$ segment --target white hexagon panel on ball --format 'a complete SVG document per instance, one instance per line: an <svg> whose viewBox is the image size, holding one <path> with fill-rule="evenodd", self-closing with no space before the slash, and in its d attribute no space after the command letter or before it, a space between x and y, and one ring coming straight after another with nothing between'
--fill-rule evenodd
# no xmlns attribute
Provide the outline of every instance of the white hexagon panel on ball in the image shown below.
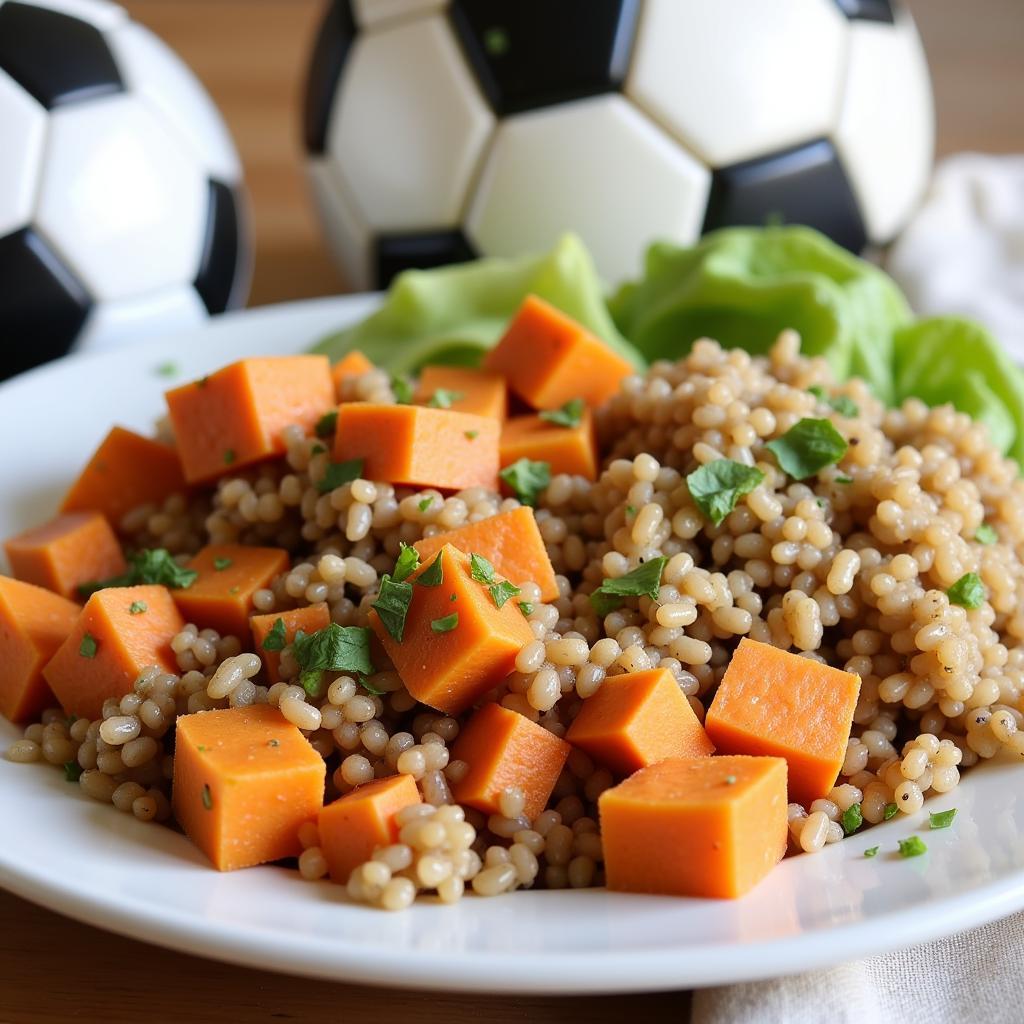
<svg viewBox="0 0 1024 1024"><path fill-rule="evenodd" d="M4 73L0 71L0 129L4 153L0 160L0 237L14 230L27 222L31 214L39 177L46 127L46 112L42 106Z"/></svg>
<svg viewBox="0 0 1024 1024"><path fill-rule="evenodd" d="M656 237L689 244L699 237L710 183L710 171L622 96L608 95L513 116L501 121L467 215L467 234L480 251L501 256L544 250L566 230L578 231L590 250L602 275L611 283L639 272L644 249Z"/></svg>

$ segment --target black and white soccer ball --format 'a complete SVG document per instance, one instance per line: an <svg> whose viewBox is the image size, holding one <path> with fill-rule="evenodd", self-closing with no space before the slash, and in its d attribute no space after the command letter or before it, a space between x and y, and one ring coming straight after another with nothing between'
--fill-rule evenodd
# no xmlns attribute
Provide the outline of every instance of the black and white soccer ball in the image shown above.
<svg viewBox="0 0 1024 1024"><path fill-rule="evenodd" d="M714 227L777 221L811 224L851 250L892 239L909 217L927 185L933 150L933 115L929 77L919 37L909 14L890 0L331 0L311 58L305 114L305 136L312 187L336 257L353 286L384 285L399 269L457 261L478 254L504 256L545 249L567 228L580 233L609 282L637 273L643 248L656 237L687 244Z"/></svg>
<svg viewBox="0 0 1024 1024"><path fill-rule="evenodd" d="M239 159L220 115L196 78L166 45L117 6L98 0L0 0L0 378L70 351L108 346L146 334L192 325L245 300L250 273Z"/></svg>

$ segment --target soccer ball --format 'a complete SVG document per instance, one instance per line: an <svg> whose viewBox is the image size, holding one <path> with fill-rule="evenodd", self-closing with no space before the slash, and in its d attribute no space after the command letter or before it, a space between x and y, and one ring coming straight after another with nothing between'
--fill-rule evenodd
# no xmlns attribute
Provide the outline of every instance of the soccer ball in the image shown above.
<svg viewBox="0 0 1024 1024"><path fill-rule="evenodd" d="M100 348L159 330L188 326L245 300L250 272L238 158L226 129L210 99L185 65L153 33L131 21L121 7L95 0L0 0L0 338L3 350L1 378L76 349Z"/></svg>
<svg viewBox="0 0 1024 1024"><path fill-rule="evenodd" d="M314 49L306 97L305 137L312 188L336 256L353 287L380 286L405 267L438 265L482 254L506 256L545 249L566 229L579 232L610 281L638 272L644 247L658 237L687 245L714 227L782 221L810 224L853 251L890 240L910 216L927 183L932 158L933 118L928 74L918 34L908 13L888 0L331 0Z"/></svg>

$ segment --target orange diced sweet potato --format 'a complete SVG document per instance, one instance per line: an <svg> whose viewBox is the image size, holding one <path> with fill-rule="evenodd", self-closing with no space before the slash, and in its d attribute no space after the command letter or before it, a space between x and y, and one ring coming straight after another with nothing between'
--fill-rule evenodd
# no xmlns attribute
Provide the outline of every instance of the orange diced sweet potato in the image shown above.
<svg viewBox="0 0 1024 1024"><path fill-rule="evenodd" d="M81 610L77 604L38 586L0 575L0 714L14 722L32 719L56 701L42 674L43 667L72 632Z"/></svg>
<svg viewBox="0 0 1024 1024"><path fill-rule="evenodd" d="M666 668L609 676L595 694L585 700L579 713L566 734L566 740L618 774L627 775L666 757L697 757L713 754L714 747L672 674Z"/></svg>
<svg viewBox="0 0 1024 1024"><path fill-rule="evenodd" d="M119 427L114 427L102 442L64 498L60 508L60 512L97 511L103 513L114 528L120 530L123 516L140 505L163 502L168 496L186 491L186 484L177 450L162 442Z"/></svg>
<svg viewBox="0 0 1024 1024"><path fill-rule="evenodd" d="M335 389L336 396L339 401L344 400L343 389L343 382L352 378L360 376L374 368L374 364L360 351L354 349L347 353L331 367L331 374Z"/></svg>
<svg viewBox="0 0 1024 1024"><path fill-rule="evenodd" d="M499 814L501 797L506 788L514 787L521 790L525 798L523 814L531 820L543 811L571 750L569 744L524 716L495 703L481 707L464 727L452 749L451 759L466 761L469 770L453 787L453 795L458 803L473 807L487 814Z"/></svg>
<svg viewBox="0 0 1024 1024"><path fill-rule="evenodd" d="M553 601L559 594L555 575L531 507L520 507L417 541L414 545L421 559L427 561L447 542L467 554L478 554L488 559L499 573L514 584L533 582L540 588L542 601Z"/></svg>
<svg viewBox="0 0 1024 1024"><path fill-rule="evenodd" d="M13 572L17 578L46 588L67 597L77 597L78 584L106 579L123 573L127 567L120 545L107 519L99 512L66 513L43 525L29 529L7 541L4 547Z"/></svg>
<svg viewBox="0 0 1024 1024"><path fill-rule="evenodd" d="M308 635L326 627L330 624L331 618L328 606L325 601L285 611L250 616L249 621L255 651L261 658L270 683L279 681L280 651L264 649L263 643L279 619L283 621L286 643L291 643L297 632L301 630Z"/></svg>
<svg viewBox="0 0 1024 1024"><path fill-rule="evenodd" d="M134 682L146 667L155 666L171 673L178 669L169 641L186 625L166 588L157 584L129 587L114 587L95 592L87 601L69 635L43 669L44 677L67 713L90 719L100 718L106 698L120 698L132 690Z"/></svg>
<svg viewBox="0 0 1024 1024"><path fill-rule="evenodd" d="M202 628L212 628L224 635L235 635L245 642L248 638L249 617L253 610L253 594L258 590L267 587L274 578L289 568L289 555L284 549L228 544L206 546L190 560L187 567L199 573L196 579L189 587L172 591L174 599L184 618Z"/></svg>
<svg viewBox="0 0 1024 1024"><path fill-rule="evenodd" d="M599 796L599 809L608 889L623 891L731 899L743 895L761 881L784 855L788 839L786 761L772 757L723 756L690 758L667 758L638 771L623 782Z"/></svg>
<svg viewBox="0 0 1024 1024"><path fill-rule="evenodd" d="M778 756L785 758L789 766L790 799L807 805L828 793L835 782L845 757L860 685L860 677L744 637L734 654L706 716L705 729L718 750L723 753Z"/></svg>
<svg viewBox="0 0 1024 1024"><path fill-rule="evenodd" d="M321 809L318 822L321 846L332 881L345 885L354 868L370 859L376 848L397 842L399 830L393 818L404 807L422 802L416 785L410 775L395 775L364 784Z"/></svg>
<svg viewBox="0 0 1024 1024"><path fill-rule="evenodd" d="M285 451L282 429L293 424L311 432L319 418L336 404L328 358L316 354L242 359L204 378L168 391L166 397L186 478L191 483L207 482Z"/></svg>
<svg viewBox="0 0 1024 1024"><path fill-rule="evenodd" d="M634 371L628 362L580 324L535 295L529 295L522 303L499 342L486 356L483 366L504 375L511 389L535 409L555 409L575 397L582 397L588 405L598 405L617 392L620 381Z"/></svg>
<svg viewBox="0 0 1024 1024"><path fill-rule="evenodd" d="M513 669L516 655L534 637L530 627L513 598L498 608L488 588L470 577L470 558L448 543L433 557L408 578L414 592L406 616L402 643L389 634L375 611L370 612L370 622L410 694L423 703L452 715L472 705L483 693L500 683ZM441 560L442 583L428 587L417 582L426 570L433 569L436 558ZM450 616L457 615L453 628L441 628L451 625Z"/></svg>
<svg viewBox="0 0 1024 1024"><path fill-rule="evenodd" d="M334 454L337 461L364 459L363 476L368 479L453 490L477 486L496 489L500 424L496 419L449 410L409 405L396 405L353 402L343 404L339 409Z"/></svg>
<svg viewBox="0 0 1024 1024"><path fill-rule="evenodd" d="M301 851L298 835L300 825L316 817L323 803L325 762L295 726L289 723L275 706L260 704L250 706L200 712L177 719L172 796L174 815L192 841L221 871L234 870L298 855Z"/></svg>
<svg viewBox="0 0 1024 1024"><path fill-rule="evenodd" d="M500 373L477 368L450 366L425 366L421 372L416 397L417 402L428 405L439 391L450 393L451 400L450 409L503 420L507 413L507 386L504 378Z"/></svg>
<svg viewBox="0 0 1024 1024"><path fill-rule="evenodd" d="M592 415L589 409L585 409L577 427L564 426L549 422L536 415L514 417L505 422L500 439L500 463L503 468L523 458L549 463L552 475L562 473L581 476L596 481L598 470L597 448Z"/></svg>

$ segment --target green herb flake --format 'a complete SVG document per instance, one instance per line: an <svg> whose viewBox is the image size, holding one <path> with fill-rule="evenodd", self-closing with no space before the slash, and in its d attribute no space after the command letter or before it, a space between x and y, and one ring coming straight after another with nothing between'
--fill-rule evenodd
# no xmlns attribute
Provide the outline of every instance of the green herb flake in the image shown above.
<svg viewBox="0 0 1024 1024"><path fill-rule="evenodd" d="M201 794L201 798L203 806L207 811L212 810L213 806L213 802L211 790L209 784L204 784Z"/></svg>
<svg viewBox="0 0 1024 1024"><path fill-rule="evenodd" d="M136 615L145 613L148 609L147 602L136 600L131 603L129 607L129 614Z"/></svg>
<svg viewBox="0 0 1024 1024"><path fill-rule="evenodd" d="M636 507L630 504L625 507L625 514L634 516L638 513Z"/></svg>
<svg viewBox="0 0 1024 1024"><path fill-rule="evenodd" d="M322 494L326 494L345 484L360 478L363 471L364 459L353 459L337 463L333 462L329 463L323 476L317 484L318 491Z"/></svg>
<svg viewBox="0 0 1024 1024"><path fill-rule="evenodd" d="M533 506L542 491L550 484L551 478L550 464L545 461L536 461L525 458L521 458L500 471L500 477L510 488L522 503Z"/></svg>
<svg viewBox="0 0 1024 1024"><path fill-rule="evenodd" d="M208 749L205 745L199 744L197 746L197 750L200 752L206 752Z"/></svg>
<svg viewBox="0 0 1024 1024"><path fill-rule="evenodd" d="M431 621L431 628L434 633L442 634L452 631L458 626L459 616L459 612L454 612L449 615Z"/></svg>
<svg viewBox="0 0 1024 1024"><path fill-rule="evenodd" d="M479 431L475 430L468 430L464 432L464 436L471 441L476 439L479 435Z"/></svg>
<svg viewBox="0 0 1024 1024"><path fill-rule="evenodd" d="M876 857L879 851L879 847L878 845L865 849L863 855L866 858L872 858Z"/></svg>
<svg viewBox="0 0 1024 1024"><path fill-rule="evenodd" d="M419 576L416 581L418 585L426 587L435 587L440 585L443 581L443 571L442 554L439 552L432 563Z"/></svg>
<svg viewBox="0 0 1024 1024"><path fill-rule="evenodd" d="M226 465L232 465L236 460L236 453L234 449L226 449L223 456L223 460Z"/></svg>
<svg viewBox="0 0 1024 1024"><path fill-rule="evenodd" d="M323 444L317 443L312 446L310 450L310 455L315 455L322 454L327 452L327 448Z"/></svg>
<svg viewBox="0 0 1024 1024"><path fill-rule="evenodd" d="M922 855L927 852L927 846L916 834L907 839L898 841L898 851L900 856L904 858L909 858Z"/></svg>
<svg viewBox="0 0 1024 1024"><path fill-rule="evenodd" d="M998 535L995 529L990 525L986 523L982 523L975 532L974 539L978 542L984 545L989 545L997 543L998 539Z"/></svg>
<svg viewBox="0 0 1024 1024"><path fill-rule="evenodd" d="M391 388L397 403L402 404L412 404L414 396L412 383L405 375L392 375L391 382Z"/></svg>
<svg viewBox="0 0 1024 1024"><path fill-rule="evenodd" d="M843 475L837 475L834 479L836 484L846 485L850 485L854 483L853 478Z"/></svg>
<svg viewBox="0 0 1024 1024"><path fill-rule="evenodd" d="M67 782L78 782L83 772L82 768L77 761L69 761L63 764L64 777Z"/></svg>
<svg viewBox="0 0 1024 1024"><path fill-rule="evenodd" d="M359 675L371 675L374 671L370 656L370 632L368 628L351 626L342 627L334 622L310 634L298 632L292 642L292 654L301 671L299 682L310 696L319 696L322 690L322 675L324 671L343 672Z"/></svg>
<svg viewBox="0 0 1024 1024"><path fill-rule="evenodd" d="M398 582L403 581L417 569L420 563L418 551L412 546L400 541L400 552L391 575L392 579Z"/></svg>
<svg viewBox="0 0 1024 1024"><path fill-rule="evenodd" d="M986 601L987 593L978 573L970 572L961 577L946 591L951 603L972 610L979 608Z"/></svg>
<svg viewBox="0 0 1024 1024"><path fill-rule="evenodd" d="M457 594L455 593L451 593L449 598L450 602L455 602L457 599Z"/></svg>
<svg viewBox="0 0 1024 1024"><path fill-rule="evenodd" d="M935 830L949 828L952 824L957 812L956 807L948 810L940 812L930 813L929 818L930 829Z"/></svg>
<svg viewBox="0 0 1024 1024"><path fill-rule="evenodd" d="M195 570L183 568L175 560L166 549L145 549L128 556L129 568L125 573L99 581L93 581L79 585L77 589L81 597L87 598L97 591L113 587L126 587L144 584L156 584L165 586L171 589L185 589L193 584L199 574Z"/></svg>
<svg viewBox="0 0 1024 1024"><path fill-rule="evenodd" d="M508 581L503 581L491 585L488 589L496 608L501 609L507 601L521 593L521 589Z"/></svg>
<svg viewBox="0 0 1024 1024"><path fill-rule="evenodd" d="M475 553L471 553L470 559L471 575L472 579L484 585L489 585L495 581L495 570L493 565L487 558Z"/></svg>
<svg viewBox="0 0 1024 1024"><path fill-rule="evenodd" d="M214 559L213 565L216 572L220 572L225 570L233 564L233 560L231 558L223 557L218 557Z"/></svg>
<svg viewBox="0 0 1024 1024"><path fill-rule="evenodd" d="M328 412L322 415L317 422L314 429L317 437L324 438L328 438L333 436L336 430L336 426L339 412L335 409Z"/></svg>
<svg viewBox="0 0 1024 1024"><path fill-rule="evenodd" d="M656 598L660 587L662 572L668 560L665 555L649 560L622 576L614 579L605 579L600 586L590 597L590 601L597 614L603 616L621 606L623 597L646 596L652 599Z"/></svg>
<svg viewBox="0 0 1024 1024"><path fill-rule="evenodd" d="M283 618L278 617L273 624L271 629L264 638L261 644L262 650L273 652L278 652L284 649L287 644L286 629Z"/></svg>
<svg viewBox="0 0 1024 1024"><path fill-rule="evenodd" d="M453 403L457 402L466 397L464 392L440 388L436 388L427 405L432 408L449 409Z"/></svg>
<svg viewBox="0 0 1024 1024"><path fill-rule="evenodd" d="M584 400L578 397L569 400L558 409L541 411L538 416L543 420L568 428L575 428L579 426L586 408Z"/></svg>
<svg viewBox="0 0 1024 1024"><path fill-rule="evenodd" d="M898 805L894 802L885 805L883 815L884 820L888 821L898 813Z"/></svg>
<svg viewBox="0 0 1024 1024"><path fill-rule="evenodd" d="M172 377L177 376L180 372L180 367L174 361L169 361L159 364L155 368L155 372L158 376L167 377Z"/></svg>
<svg viewBox="0 0 1024 1024"><path fill-rule="evenodd" d="M769 442L766 446L775 456L780 468L795 480L802 480L812 476L825 467L839 462L847 452L848 444L829 419L803 418L780 437Z"/></svg>
<svg viewBox="0 0 1024 1024"><path fill-rule="evenodd" d="M814 385L807 389L814 396L844 417L852 418L860 415L859 406L848 396L842 394L830 397L822 385Z"/></svg>
<svg viewBox="0 0 1024 1024"><path fill-rule="evenodd" d="M372 604L389 635L397 642L401 643L403 639L405 622L413 594L412 584L402 580L397 580L386 573L382 578L377 598Z"/></svg>
<svg viewBox="0 0 1024 1024"><path fill-rule="evenodd" d="M740 498L748 494L764 481L765 475L761 470L729 459L718 459L701 466L685 478L691 496L701 513L717 527L733 510Z"/></svg>
<svg viewBox="0 0 1024 1024"><path fill-rule="evenodd" d="M534 612L534 603L526 601L522 601L517 604L524 617L528 617Z"/></svg>
<svg viewBox="0 0 1024 1024"><path fill-rule="evenodd" d="M724 781L726 785L732 786L737 784L737 777L731 774L726 776Z"/></svg>
<svg viewBox="0 0 1024 1024"><path fill-rule="evenodd" d="M98 648L98 643L94 636L90 633L86 632L82 638L79 647L79 652L80 656L90 659L95 658Z"/></svg>
<svg viewBox="0 0 1024 1024"><path fill-rule="evenodd" d="M427 511L431 506L433 502L433 497L429 496L420 500L418 504L418 508L421 513Z"/></svg>
<svg viewBox="0 0 1024 1024"><path fill-rule="evenodd" d="M240 587L236 585L228 588L228 594L234 596L240 594Z"/></svg>
<svg viewBox="0 0 1024 1024"><path fill-rule="evenodd" d="M849 808L842 814L841 823L845 836L851 835L861 828L863 821L861 803L852 803Z"/></svg>

